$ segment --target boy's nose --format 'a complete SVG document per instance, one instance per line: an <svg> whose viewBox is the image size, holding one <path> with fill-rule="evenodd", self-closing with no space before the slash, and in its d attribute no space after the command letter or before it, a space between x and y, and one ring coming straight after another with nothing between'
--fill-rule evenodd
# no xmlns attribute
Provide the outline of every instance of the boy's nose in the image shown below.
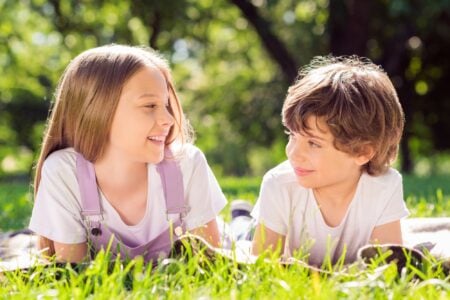
<svg viewBox="0 0 450 300"><path fill-rule="evenodd" d="M305 150L300 140L296 140L298 141L290 141L286 147L286 153L287 157L291 160L297 161L301 161L305 159L304 153L305 155Z"/></svg>

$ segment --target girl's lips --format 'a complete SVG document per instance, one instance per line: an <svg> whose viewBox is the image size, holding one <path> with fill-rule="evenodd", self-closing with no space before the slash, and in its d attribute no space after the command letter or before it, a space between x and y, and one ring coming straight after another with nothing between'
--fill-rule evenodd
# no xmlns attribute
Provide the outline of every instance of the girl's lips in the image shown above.
<svg viewBox="0 0 450 300"><path fill-rule="evenodd" d="M315 171L313 170L311 170L299 168L294 168L294 171L297 176L306 176L312 173L313 172Z"/></svg>
<svg viewBox="0 0 450 300"><path fill-rule="evenodd" d="M163 141L161 141L148 139L148 141L149 141L154 144L159 145L163 145L166 143Z"/></svg>

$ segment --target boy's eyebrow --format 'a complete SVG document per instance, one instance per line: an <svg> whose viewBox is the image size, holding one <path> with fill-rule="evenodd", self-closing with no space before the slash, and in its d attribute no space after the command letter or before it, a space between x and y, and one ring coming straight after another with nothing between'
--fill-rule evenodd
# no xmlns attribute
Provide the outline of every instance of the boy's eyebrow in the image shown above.
<svg viewBox="0 0 450 300"><path fill-rule="evenodd" d="M321 140L326 141L326 139L322 137L309 133L305 131L304 135L305 135L309 137Z"/></svg>

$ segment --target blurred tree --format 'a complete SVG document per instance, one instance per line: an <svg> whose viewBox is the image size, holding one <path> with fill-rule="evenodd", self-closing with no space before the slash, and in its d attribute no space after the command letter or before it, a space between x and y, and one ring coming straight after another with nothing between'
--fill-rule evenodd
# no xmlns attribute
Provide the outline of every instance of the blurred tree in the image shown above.
<svg viewBox="0 0 450 300"><path fill-rule="evenodd" d="M173 65L174 77L187 115L197 132L197 144L204 150L217 172L240 175L251 173L260 175L269 167L284 159L283 147L286 141L280 121L281 107L288 87L296 76L297 68L309 62L312 57L329 53L366 55L384 67L392 78L406 112L407 126L402 146L403 170L411 170L415 157L450 147L450 118L450 103L446 85L450 73L447 55L450 41L449 2L444 0L430 2L398 0L387 1L267 0L175 0L159 1L103 0L99 1L79 0L23 0L19 1L0 1L0 66L2 73L0 80L0 172L7 156L9 162L19 146L35 151L39 145L46 113L58 79L70 59L85 49L113 42L117 43L149 45L161 51Z"/></svg>

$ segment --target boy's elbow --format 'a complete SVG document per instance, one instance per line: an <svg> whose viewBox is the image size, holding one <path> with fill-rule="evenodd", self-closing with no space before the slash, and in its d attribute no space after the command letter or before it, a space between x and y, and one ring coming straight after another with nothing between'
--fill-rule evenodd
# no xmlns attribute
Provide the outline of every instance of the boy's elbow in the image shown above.
<svg viewBox="0 0 450 300"><path fill-rule="evenodd" d="M255 231L255 235L252 242L252 248L251 250L253 255L259 255L267 251L273 253L283 254L284 250L285 238L283 235L279 234L260 224L258 224Z"/></svg>

